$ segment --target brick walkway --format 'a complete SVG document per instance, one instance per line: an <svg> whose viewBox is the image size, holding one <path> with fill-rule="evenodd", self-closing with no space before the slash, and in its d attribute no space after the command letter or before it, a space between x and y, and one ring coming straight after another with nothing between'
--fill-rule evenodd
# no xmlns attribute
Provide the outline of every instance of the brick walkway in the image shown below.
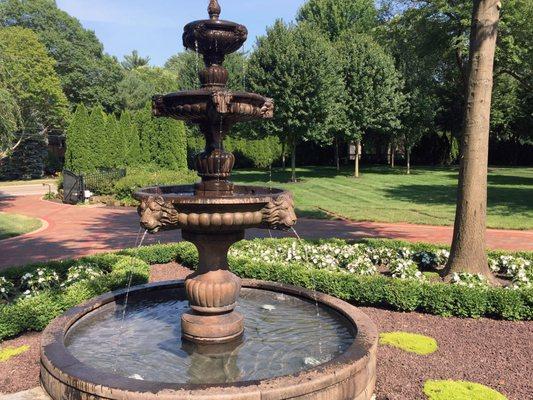
<svg viewBox="0 0 533 400"><path fill-rule="evenodd" d="M139 228L138 217L134 209L129 208L110 208L95 206L72 206L42 201L39 196L0 197L0 211L21 214L40 218L46 222L45 228L37 232L6 240L0 241L0 268L32 262L75 257L124 248L134 247L138 239ZM435 226L325 220L300 219L296 228L302 238L331 238L356 239L369 237L401 239L412 242L427 242L443 244L451 244L452 228ZM495 249L516 250L533 250L533 231L487 230L488 247ZM179 231L161 233L156 235L147 235L145 244L161 243L180 240ZM269 236L269 231L249 230L248 238ZM271 232L274 237L291 236L291 233Z"/></svg>

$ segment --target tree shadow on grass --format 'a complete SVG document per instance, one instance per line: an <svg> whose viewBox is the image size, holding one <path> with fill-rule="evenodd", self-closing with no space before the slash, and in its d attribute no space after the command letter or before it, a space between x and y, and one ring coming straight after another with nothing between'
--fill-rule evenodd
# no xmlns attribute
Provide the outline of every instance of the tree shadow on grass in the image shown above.
<svg viewBox="0 0 533 400"><path fill-rule="evenodd" d="M402 185L385 189L386 196L396 200L400 200L413 203L429 205L433 204L437 205L454 205L456 201L456 187L452 185ZM499 207L498 213L504 215L509 215L533 211L533 188L490 187L488 193L488 207Z"/></svg>
<svg viewBox="0 0 533 400"><path fill-rule="evenodd" d="M512 175L500 175L488 174L488 182L489 186L529 186L533 187L533 177L529 177ZM451 173L446 175L446 177L457 180L459 176L457 171L457 173Z"/></svg>

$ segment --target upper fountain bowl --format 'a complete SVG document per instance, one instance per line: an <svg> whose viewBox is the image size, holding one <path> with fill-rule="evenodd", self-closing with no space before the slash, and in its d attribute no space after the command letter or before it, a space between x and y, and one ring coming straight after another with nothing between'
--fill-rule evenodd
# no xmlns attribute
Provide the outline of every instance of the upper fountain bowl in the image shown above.
<svg viewBox="0 0 533 400"><path fill-rule="evenodd" d="M238 50L244 43L247 39L248 31L245 26L232 22L212 18L207 20L201 20L192 22L184 27L183 42L184 47L190 50L198 52L208 58L206 61L209 64L216 64L221 65L225 56Z"/></svg>

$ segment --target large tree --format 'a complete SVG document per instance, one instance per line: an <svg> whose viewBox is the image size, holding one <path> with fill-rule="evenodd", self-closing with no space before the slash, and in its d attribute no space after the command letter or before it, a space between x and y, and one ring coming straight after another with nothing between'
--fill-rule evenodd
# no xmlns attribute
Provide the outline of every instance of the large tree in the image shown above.
<svg viewBox="0 0 533 400"><path fill-rule="evenodd" d="M469 62L467 88L467 98L463 131L456 216L452 246L449 260L444 273L448 274L458 272L481 273L490 277L486 252L486 220L487 198L488 151L492 89L493 85L493 70L499 18L501 3L497 0L474 0L471 21Z"/></svg>
<svg viewBox="0 0 533 400"><path fill-rule="evenodd" d="M154 67L138 67L127 72L123 81L119 84L118 91L118 96L121 105L124 110L138 110L144 108L155 94L164 94L179 90L179 83L178 76L174 71L170 71L166 69Z"/></svg>
<svg viewBox="0 0 533 400"><path fill-rule="evenodd" d="M364 135L370 131L385 133L399 128L399 116L405 103L405 98L401 91L403 82L395 67L393 58L388 55L382 47L367 35L353 32L346 32L337 43L337 50L340 55L342 68L342 76L345 85L342 98L344 105L343 109L345 116L339 130L346 139L355 143L358 150ZM356 151L354 176L359 177L359 153Z"/></svg>
<svg viewBox="0 0 533 400"><path fill-rule="evenodd" d="M144 57L140 56L137 50L133 50L130 54L124 56L124 60L120 64L127 70L132 70L136 68L148 66L150 61L150 57Z"/></svg>
<svg viewBox="0 0 533 400"><path fill-rule="evenodd" d="M367 33L376 26L378 19L378 14L373 0L309 0L300 9L296 20L308 22L319 28L322 32L328 36L331 41L336 41L344 32L349 31L360 33Z"/></svg>
<svg viewBox="0 0 533 400"><path fill-rule="evenodd" d="M339 97L342 92L342 83L338 58L328 40L310 24L302 23L297 26L288 25L278 20L267 32L266 36L258 39L257 48L251 57L249 65L249 78L251 90L274 98L276 109L274 119L263 124L260 128L264 134L277 134L283 144L287 144L291 151L292 180L296 181L296 151L298 143L302 141L311 141L321 144L331 143L331 124L340 107Z"/></svg>
<svg viewBox="0 0 533 400"><path fill-rule="evenodd" d="M118 110L117 85L122 79L123 71L117 59L104 54L102 45L93 32L83 28L79 21L58 8L53 0L0 0L0 27L20 26L33 30L47 49L50 56L56 60L55 68L60 78L64 92L72 106L82 102L88 106L100 104L108 111Z"/></svg>
<svg viewBox="0 0 533 400"><path fill-rule="evenodd" d="M6 89L0 86L0 160L1 160L7 157L22 143L22 137L17 137L16 133L21 123L20 110L16 101L10 92Z"/></svg>
<svg viewBox="0 0 533 400"><path fill-rule="evenodd" d="M5 158L20 146L24 146L30 136L36 138L32 143L44 143L43 138L37 139L46 132L55 129L61 129L66 123L68 116L68 103L61 89L60 81L54 69L55 61L47 54L46 50L32 31L24 28L14 27L0 29L0 120L0 158ZM41 156L38 151L35 156Z"/></svg>

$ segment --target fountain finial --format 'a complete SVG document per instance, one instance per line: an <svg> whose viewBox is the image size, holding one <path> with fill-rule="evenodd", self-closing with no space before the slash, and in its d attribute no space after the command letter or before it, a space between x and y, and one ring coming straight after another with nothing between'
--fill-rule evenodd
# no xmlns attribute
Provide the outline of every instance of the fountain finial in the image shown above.
<svg viewBox="0 0 533 400"><path fill-rule="evenodd" d="M218 0L210 0L209 6L208 7L208 11L209 15L212 20L218 20L221 12L221 8L218 2Z"/></svg>

